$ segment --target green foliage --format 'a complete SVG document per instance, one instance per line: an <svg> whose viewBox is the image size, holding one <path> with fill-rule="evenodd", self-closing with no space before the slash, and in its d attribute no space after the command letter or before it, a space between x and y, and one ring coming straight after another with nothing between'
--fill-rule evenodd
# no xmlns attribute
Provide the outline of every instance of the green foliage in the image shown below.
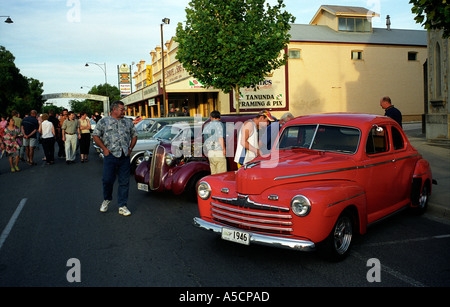
<svg viewBox="0 0 450 307"><path fill-rule="evenodd" d="M178 23L175 40L178 42L177 59L183 64L184 68L207 87L214 87L228 93L235 89L235 97L239 97L239 88L244 87L251 87L256 88L256 84L264 80L266 74L286 64L287 55L280 56L280 52L286 47L289 42L290 37L288 33L295 18L287 12L282 10L285 6L281 0L275 6L265 5L265 0L192 0L186 10L186 24Z"/></svg>
<svg viewBox="0 0 450 307"><path fill-rule="evenodd" d="M442 29L444 32L443 36L446 38L450 37L450 3L446 0L410 0L410 4L414 4L411 10L416 15L415 19L417 23L421 24L427 29Z"/></svg>
<svg viewBox="0 0 450 307"><path fill-rule="evenodd" d="M21 116L28 114L32 110L40 111L44 102L42 99L43 85L44 84L35 79L26 77L21 74L19 69L14 65L15 58L11 52L0 46L0 113L6 116L10 115L12 110L17 110Z"/></svg>
<svg viewBox="0 0 450 307"><path fill-rule="evenodd" d="M69 102L70 108L73 112L78 113L82 111L86 112L89 115L95 114L95 112L102 113L103 111L103 102L90 100L70 100ZM89 92L89 94L105 96L109 96L109 101L112 102L120 99L120 91L118 87L107 84L101 84L97 86L93 86Z"/></svg>

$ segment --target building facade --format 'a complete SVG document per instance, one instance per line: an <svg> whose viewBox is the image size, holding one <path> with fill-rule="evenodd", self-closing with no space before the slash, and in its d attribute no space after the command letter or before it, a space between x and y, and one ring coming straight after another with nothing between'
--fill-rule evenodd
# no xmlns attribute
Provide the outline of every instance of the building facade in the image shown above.
<svg viewBox="0 0 450 307"><path fill-rule="evenodd" d="M265 109L270 110L278 118L287 110L295 116L317 113L332 112L358 112L378 114L385 114L379 105L380 97L390 96L394 105L403 112L404 120L421 120L425 110L424 93L423 65L427 59L427 32L413 30L379 29L372 27L372 18L378 15L364 8L337 6L321 6L309 25L293 24L290 31L291 39L287 49L280 51L288 53L289 59L286 65L270 73L255 92L253 89L242 89L240 95L240 112L255 112ZM200 81L192 77L176 59L177 44L173 38L165 44L164 61L165 82L168 104L168 111L177 115L185 114L186 107L189 115L200 114L207 117L212 110L219 110L223 115L237 111L233 93L226 94L219 90L211 88L204 88ZM128 99L127 106L136 110L133 106L140 105L141 116L151 117L163 115L161 73L162 69L160 45L150 53L152 59L153 83L160 86L154 97L141 96ZM151 107L147 99L153 99Z"/></svg>
<svg viewBox="0 0 450 307"><path fill-rule="evenodd" d="M426 123L426 137L430 140L449 140L450 136L450 107L449 103L450 99L450 38L443 38L443 30L428 30L428 45L427 80L428 84L426 93L427 107L425 119Z"/></svg>

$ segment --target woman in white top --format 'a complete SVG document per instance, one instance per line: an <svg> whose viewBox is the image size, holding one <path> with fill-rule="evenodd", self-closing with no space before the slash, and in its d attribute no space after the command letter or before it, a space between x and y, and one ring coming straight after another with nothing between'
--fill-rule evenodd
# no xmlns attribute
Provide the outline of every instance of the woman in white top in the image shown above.
<svg viewBox="0 0 450 307"><path fill-rule="evenodd" d="M234 161L237 163L238 168L245 164L249 162L261 154L259 147L258 129L260 128L260 124L263 124L266 128L270 121L271 122L275 120L271 115L269 111L260 111L256 117L252 119L245 122L241 128L238 134L237 147Z"/></svg>
<svg viewBox="0 0 450 307"><path fill-rule="evenodd" d="M54 164L54 153L55 135L55 131L54 127L52 123L48 121L49 116L47 113L43 113L45 114L42 114L42 122L39 127L39 133L41 134L43 147L47 165L52 164Z"/></svg>

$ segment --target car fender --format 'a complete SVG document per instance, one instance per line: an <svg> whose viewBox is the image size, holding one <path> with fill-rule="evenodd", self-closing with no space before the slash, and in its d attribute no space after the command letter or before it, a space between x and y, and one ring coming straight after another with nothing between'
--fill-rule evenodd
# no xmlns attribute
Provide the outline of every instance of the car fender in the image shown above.
<svg viewBox="0 0 450 307"><path fill-rule="evenodd" d="M422 182L425 182L427 178L428 179L429 179L431 183L432 179L432 174L430 165L428 161L424 159L421 159L417 161L414 171L413 176L413 178L422 178Z"/></svg>
<svg viewBox="0 0 450 307"><path fill-rule="evenodd" d="M136 168L134 176L137 183L143 183L148 184L149 182L149 172L151 164L149 161L142 161L144 162L140 163L138 167Z"/></svg>
<svg viewBox="0 0 450 307"><path fill-rule="evenodd" d="M283 206L289 206L293 197L297 195L302 195L308 198L311 204L311 211L309 215L305 217L294 216L295 219L300 219L294 224L302 226L295 230L296 235L309 238L315 242L319 242L327 237L331 231L339 216L345 210L350 209L355 217L355 230L358 229L361 234L365 234L367 227L366 193L363 188L353 181L339 180L330 180L328 181L319 181L295 183L273 187L263 192L260 197L254 197L250 196L250 199L259 203L267 203L271 205L283 204ZM275 195L279 196L277 201L268 203L267 199Z"/></svg>
<svg viewBox="0 0 450 307"><path fill-rule="evenodd" d="M210 174L210 167L208 161L192 161L185 164L181 167L175 172L173 172L171 180L171 189L174 194L178 195L184 192L189 181L195 174L205 173L205 176Z"/></svg>
<svg viewBox="0 0 450 307"><path fill-rule="evenodd" d="M418 200L420 194L425 183L428 182L429 193L431 194L432 190L432 183L434 183L432 178L432 174L430 165L428 161L424 159L419 159L416 164L413 175L412 184L411 197L412 201ZM417 203L412 203L413 207Z"/></svg>

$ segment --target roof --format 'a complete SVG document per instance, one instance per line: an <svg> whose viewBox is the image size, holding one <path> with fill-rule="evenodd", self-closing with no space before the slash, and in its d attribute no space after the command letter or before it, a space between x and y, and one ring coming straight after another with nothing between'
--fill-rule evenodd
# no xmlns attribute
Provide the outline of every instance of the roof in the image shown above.
<svg viewBox="0 0 450 307"><path fill-rule="evenodd" d="M415 30L393 29L389 30L382 28L373 28L373 32L338 32L326 26L320 25L292 24L289 33L291 36L290 42L311 42L334 43L376 44L379 45L395 45L416 46L427 47L427 31L423 30Z"/></svg>
<svg viewBox="0 0 450 307"><path fill-rule="evenodd" d="M389 117L374 114L354 113L323 113L321 114L315 114L300 116L290 121L286 124L292 125L303 124L318 124L316 123L331 125L338 125L358 127L360 128L367 127L371 127L373 123L384 123L388 122L393 123L397 123Z"/></svg>
<svg viewBox="0 0 450 307"><path fill-rule="evenodd" d="M348 6L326 5L322 5L317 12L313 18L310 23L313 24L316 18L320 15L322 11L326 11L336 16L362 17L377 17L381 16L379 14L365 8L361 7Z"/></svg>

